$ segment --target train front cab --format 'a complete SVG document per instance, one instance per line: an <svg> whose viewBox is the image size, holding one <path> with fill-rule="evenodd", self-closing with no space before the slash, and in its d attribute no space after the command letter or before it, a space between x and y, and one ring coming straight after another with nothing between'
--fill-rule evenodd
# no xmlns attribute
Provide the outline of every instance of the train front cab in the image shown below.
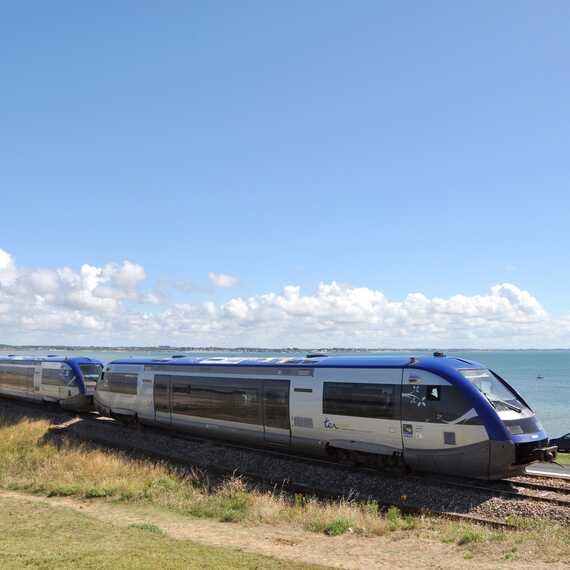
<svg viewBox="0 0 570 570"><path fill-rule="evenodd" d="M497 374L492 371L482 368L458 370L479 393L483 399L489 413L487 421L490 427L490 457L489 468L490 478L498 478L502 476L520 474L524 472L526 466L537 461L550 462L556 458L556 446L548 446L548 437L532 409L519 393Z"/></svg>
<svg viewBox="0 0 570 570"><path fill-rule="evenodd" d="M405 461L412 469L486 479L497 479L522 473L528 464L537 461L553 461L556 449L548 446L548 440L533 411L517 392L494 373L474 363L465 363L465 368L438 365L436 371L410 368L404 371L402 391L402 428L403 452Z"/></svg>

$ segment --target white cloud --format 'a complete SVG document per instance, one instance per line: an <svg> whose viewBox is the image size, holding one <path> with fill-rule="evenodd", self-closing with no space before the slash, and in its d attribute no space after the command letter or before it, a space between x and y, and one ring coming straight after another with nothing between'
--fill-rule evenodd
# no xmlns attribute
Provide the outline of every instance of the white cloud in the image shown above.
<svg viewBox="0 0 570 570"><path fill-rule="evenodd" d="M231 288L236 286L240 284L240 279L237 277L221 273L209 272L208 275L211 284L216 287L225 288Z"/></svg>
<svg viewBox="0 0 570 570"><path fill-rule="evenodd" d="M139 265L126 260L122 265L110 264L100 267L84 264L78 271L67 267L55 269L18 269L11 256L0 249L0 337L9 342L19 342L18 338L35 342L51 342L52 336L74 340L78 334L87 339L86 335L95 333L99 337L113 327L115 319L127 310L126 301L138 303L158 303L156 294L139 291L138 287L145 278L144 269Z"/></svg>
<svg viewBox="0 0 570 570"><path fill-rule="evenodd" d="M12 281L15 276L15 267L11 255L7 252L0 248L0 285L4 284L4 285L8 284Z"/></svg>
<svg viewBox="0 0 570 570"><path fill-rule="evenodd" d="M116 287L128 291L134 291L140 283L146 279L146 275L143 267L127 260L122 265L112 264L107 264L102 271L103 278L106 279Z"/></svg>
<svg viewBox="0 0 570 570"><path fill-rule="evenodd" d="M234 298L222 303L208 302L169 305L162 296L144 289L146 275L143 267L130 261L107 264L101 267L85 264L79 268L19 269L9 254L0 249L0 342L26 343L123 344L159 344L239 346L343 346L398 347L436 346L445 347L513 347L570 346L570 317L551 318L532 294L511 283L497 284L484 293L470 296L459 294L447 298L431 297L415 291L400 300L390 300L381 291L335 282L319 284L315 291L304 293L299 286L287 285L282 291ZM237 285L237 278L220 274L209 274L210 280L220 286Z"/></svg>

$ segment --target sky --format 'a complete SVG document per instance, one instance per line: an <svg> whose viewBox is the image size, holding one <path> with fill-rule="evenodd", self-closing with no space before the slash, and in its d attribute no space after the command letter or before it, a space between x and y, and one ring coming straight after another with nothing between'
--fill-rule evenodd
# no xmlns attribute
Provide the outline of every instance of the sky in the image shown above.
<svg viewBox="0 0 570 570"><path fill-rule="evenodd" d="M570 154L570 3L562 1L295 1L135 1L83 3L55 0L51 2L4 2L0 11L0 343L151 344L240 346L471 347L485 348L570 347Z"/></svg>

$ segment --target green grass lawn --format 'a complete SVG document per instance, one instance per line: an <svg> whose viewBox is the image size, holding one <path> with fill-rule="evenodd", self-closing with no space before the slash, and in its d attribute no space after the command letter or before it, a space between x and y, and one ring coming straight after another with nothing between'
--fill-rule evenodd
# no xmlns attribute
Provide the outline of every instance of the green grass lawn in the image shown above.
<svg viewBox="0 0 570 570"><path fill-rule="evenodd" d="M570 465L570 453L559 453L557 457L557 462L566 465Z"/></svg>
<svg viewBox="0 0 570 570"><path fill-rule="evenodd" d="M245 553L236 549L206 546L187 541L168 538L159 528L151 524L133 525L129 528L120 528L97 520L66 508L2 497L0 501L0 569L7 570L26 568L43 569L131 569L154 570L158 568L166 569L211 570L229 569L244 570L316 570L321 567L277 560L272 558Z"/></svg>

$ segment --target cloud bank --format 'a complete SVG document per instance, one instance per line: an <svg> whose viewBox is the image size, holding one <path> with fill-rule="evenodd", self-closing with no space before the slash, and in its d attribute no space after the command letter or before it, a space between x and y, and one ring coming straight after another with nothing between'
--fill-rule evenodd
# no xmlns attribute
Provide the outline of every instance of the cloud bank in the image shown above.
<svg viewBox="0 0 570 570"><path fill-rule="evenodd" d="M381 291L334 282L320 283L315 291L304 294L299 286L287 285L280 291L245 297L238 296L223 302L170 303L162 296L145 289L147 280L144 268L135 262L109 263L101 267L85 264L79 268L19 268L10 254L0 248L0 343L138 345L169 344L191 346L215 345L220 346L316 347L321 346L368 347L535 347L570 346L570 318L551 318L533 295L510 283L497 284L484 294L469 296L459 294L448 298L430 297L416 291L397 301L388 299ZM230 288L239 284L239 278L211 271L207 277L214 287Z"/></svg>

